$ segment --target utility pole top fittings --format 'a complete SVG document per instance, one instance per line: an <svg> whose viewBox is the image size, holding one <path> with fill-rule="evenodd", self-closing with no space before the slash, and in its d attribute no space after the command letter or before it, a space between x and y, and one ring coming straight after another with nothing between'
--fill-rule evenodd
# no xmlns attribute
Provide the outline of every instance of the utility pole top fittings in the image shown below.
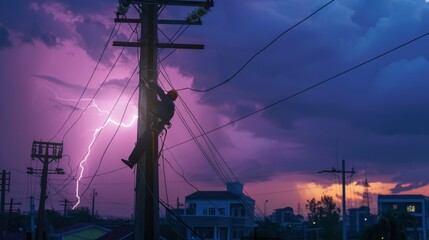
<svg viewBox="0 0 429 240"><path fill-rule="evenodd" d="M52 160L57 160L62 158L63 144L64 143L53 143L49 142L33 141L32 149L32 153L31 155L32 159L37 158L40 160L46 158L48 158Z"/></svg>
<svg viewBox="0 0 429 240"><path fill-rule="evenodd" d="M351 171L346 171L345 168L345 161L343 158L342 163L342 170L338 170L333 167L332 170L324 170L317 172L320 173L341 173L342 175L342 240L347 240L347 236L346 219L346 195L345 184L346 186L345 179L345 174L348 173L352 175L355 174L355 171L353 167Z"/></svg>
<svg viewBox="0 0 429 240"><path fill-rule="evenodd" d="M31 158L32 157L33 161L36 158L43 163L43 169L35 169L31 167L27 167L27 174L41 174L41 191L39 205L38 215L37 219L36 240L44 240L44 222L45 203L47 196L47 186L48 174L64 174L63 169L59 168L52 170L49 169L49 164L53 161L57 161L62 158L63 148L63 143L57 143L37 141L33 141Z"/></svg>

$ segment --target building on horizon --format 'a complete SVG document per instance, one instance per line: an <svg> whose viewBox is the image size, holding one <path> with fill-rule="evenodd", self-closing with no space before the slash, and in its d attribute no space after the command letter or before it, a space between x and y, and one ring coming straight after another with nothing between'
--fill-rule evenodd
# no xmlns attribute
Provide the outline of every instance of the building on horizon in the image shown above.
<svg viewBox="0 0 429 240"><path fill-rule="evenodd" d="M289 207L284 208L275 209L271 216L271 222L277 223L278 224L283 227L294 225L300 225L304 223L304 217L301 215L295 215L294 212L293 208Z"/></svg>
<svg viewBox="0 0 429 240"><path fill-rule="evenodd" d="M409 213L414 219L414 226L407 226L407 239L428 240L429 209L429 197L423 195L413 194L408 194L406 195L378 195L378 203L379 215L392 211L403 213Z"/></svg>
<svg viewBox="0 0 429 240"><path fill-rule="evenodd" d="M227 183L227 191L197 191L185 197L185 203L186 209L182 219L192 230L188 229L186 235L187 239L198 239L194 232L205 239L228 240L237 240L252 233L255 225L254 216L255 201L251 198L243 193L243 185L238 182Z"/></svg>
<svg viewBox="0 0 429 240"><path fill-rule="evenodd" d="M360 206L362 207L348 209L349 214L348 214L347 218L348 222L347 227L348 225L348 232L352 235L357 235L363 232L373 225L376 221L377 216L375 215L371 215L370 210L370 208L366 206Z"/></svg>

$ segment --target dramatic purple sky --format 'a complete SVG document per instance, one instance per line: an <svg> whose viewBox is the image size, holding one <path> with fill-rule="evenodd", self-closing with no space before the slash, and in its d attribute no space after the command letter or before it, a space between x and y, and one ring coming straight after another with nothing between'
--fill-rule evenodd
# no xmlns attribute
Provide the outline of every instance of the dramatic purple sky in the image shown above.
<svg viewBox="0 0 429 240"><path fill-rule="evenodd" d="M337 196L341 194L337 178L333 175L316 173L322 169L340 168L341 159L346 159L347 171L354 167L357 173L348 180L349 207L359 206L363 189L359 183L367 177L371 185L372 207L376 207L376 193L417 193L429 195L428 179L429 137L429 35L421 38L312 89L211 133L209 137L228 165L262 210L267 199L267 213L276 208L291 206L297 211L299 202L304 211L306 199L324 194ZM92 73L114 26L113 18L117 5L116 1L2 1L0 5L1 141L0 168L11 172L11 192L6 196L22 202L24 212L28 209L30 195L39 198L39 179L35 176L26 176L26 167L42 168L40 162L30 158L32 140L49 141L68 117L90 79L88 88L72 117L53 141L64 141L64 158L51 166L65 168L66 175L50 175L47 208L61 209L58 202L66 198L75 203L76 180L80 173L79 162L84 159L96 129L102 126L111 112L110 119L119 122L125 109L123 124L129 123L137 113L136 94L126 109L126 104L138 82L136 75L126 84L137 64L137 51L133 47L124 51L112 71L108 74L122 49L111 45L112 40L128 40L135 25L119 24L115 26L115 34L92 78ZM247 115L351 68L429 32L429 4L422 0L337 0L303 23L285 34L257 56L232 80L204 94L187 90L180 91L181 97L206 132ZM328 2L319 0L257 1L218 0L203 21L203 26L190 26L176 42L205 44L205 50L176 50L159 65L161 83L168 87L164 76L169 76L175 88L206 89L226 80L235 73L255 54L281 33ZM115 136L115 123L107 122L88 155L80 187L87 190L80 206L90 206L92 188L99 192L96 199L97 211L104 216L130 216L133 211L134 172L121 164L119 159L128 157L136 138L136 123L120 128ZM177 113L166 138L164 160L160 158L160 196L173 205L177 196L183 202L184 196L195 191L172 167L200 190L225 189L194 141L168 148L192 138ZM183 7L166 7L159 19L184 19L193 8ZM160 26L159 42L166 42L164 35L171 37L180 26ZM181 101L176 106L193 131L198 132ZM104 85L95 97L95 103L88 102L104 81ZM126 85L125 90L116 108L111 109ZM163 50L159 56L161 60L172 50ZM76 124L72 125L89 103L90 105ZM212 156L205 142L201 139L204 149ZM130 9L129 17L135 16L135 9Z"/></svg>

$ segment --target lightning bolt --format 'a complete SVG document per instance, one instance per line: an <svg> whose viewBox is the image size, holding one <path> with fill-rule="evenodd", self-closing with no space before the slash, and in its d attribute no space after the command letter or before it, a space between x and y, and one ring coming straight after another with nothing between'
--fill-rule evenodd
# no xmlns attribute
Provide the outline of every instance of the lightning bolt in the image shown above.
<svg viewBox="0 0 429 240"><path fill-rule="evenodd" d="M92 139L90 143L87 148L87 152L80 162L79 164L80 170L79 178L76 181L76 187L75 191L76 193L77 203L71 208L74 209L80 204L81 200L79 193L80 188L79 187L80 181L82 180L85 169L84 165L88 160L91 153L92 148L100 131L108 125L110 124L127 128L131 127L138 118L138 116L134 115L129 123L121 123L114 120L110 117L108 119L103 125L95 129L93 135ZM102 109L97 105L94 99L84 98L80 101L92 101L90 107L96 108L98 112L105 114L110 114L110 112ZM60 101L67 102L76 102L76 99L68 99L60 97L55 91L47 86L44 86L49 90L54 93L56 99Z"/></svg>
<svg viewBox="0 0 429 240"><path fill-rule="evenodd" d="M109 118L103 125L98 128L95 129L93 135L92 139L90 143L87 148L87 152L79 164L80 170L79 178L76 181L76 193L77 203L71 208L74 209L80 204L81 200L79 193L79 186L80 182L83 177L83 174L85 170L84 164L87 162L89 157L91 153L91 150L100 131L104 128L109 124L112 124L116 126L119 126L127 128L132 126L134 122L138 119L138 115L134 115L128 124L118 122L109 117ZM109 112L101 109L95 102L93 99L92 102L91 107L95 107L98 111L102 113L109 114Z"/></svg>

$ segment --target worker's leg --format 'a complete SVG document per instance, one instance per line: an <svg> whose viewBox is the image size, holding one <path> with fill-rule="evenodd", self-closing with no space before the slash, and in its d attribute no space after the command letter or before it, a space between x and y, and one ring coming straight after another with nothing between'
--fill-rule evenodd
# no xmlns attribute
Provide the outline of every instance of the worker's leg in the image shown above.
<svg viewBox="0 0 429 240"><path fill-rule="evenodd" d="M150 131L145 131L142 136L138 139L137 143L129 157L128 161L126 160L122 160L123 162L131 168L142 158L150 141Z"/></svg>

